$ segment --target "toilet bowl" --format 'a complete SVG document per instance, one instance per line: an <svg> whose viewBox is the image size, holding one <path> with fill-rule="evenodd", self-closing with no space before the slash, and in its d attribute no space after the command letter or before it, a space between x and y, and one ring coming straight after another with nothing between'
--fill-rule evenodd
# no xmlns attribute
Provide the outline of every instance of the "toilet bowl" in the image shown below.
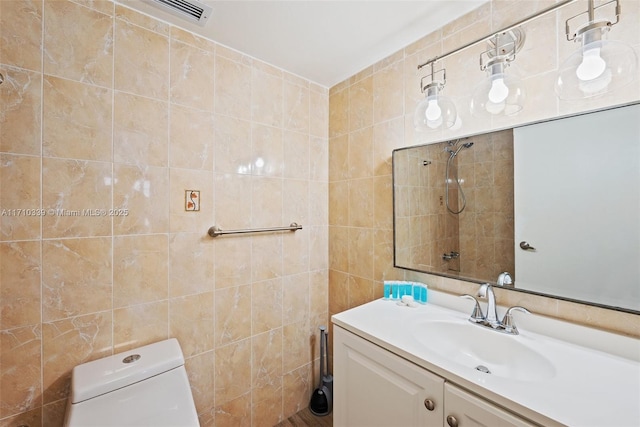
<svg viewBox="0 0 640 427"><path fill-rule="evenodd" d="M71 392L68 402L65 417L65 427L105 426L134 426L199 427L197 414L184 364L184 358L178 341L174 338L152 344L76 366L72 371Z"/></svg>

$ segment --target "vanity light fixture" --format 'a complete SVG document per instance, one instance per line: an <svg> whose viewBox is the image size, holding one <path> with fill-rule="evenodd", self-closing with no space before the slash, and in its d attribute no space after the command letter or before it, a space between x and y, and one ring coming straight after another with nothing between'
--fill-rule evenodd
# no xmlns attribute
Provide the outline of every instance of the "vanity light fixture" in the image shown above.
<svg viewBox="0 0 640 427"><path fill-rule="evenodd" d="M435 72L435 60L430 63L431 67L430 75L424 76L420 80L422 94L425 94L425 98L419 102L414 113L414 127L419 131L431 131L439 129L447 129L453 127L457 118L457 113L455 105L451 99L445 96L440 93L443 89L446 83L446 70L443 68ZM435 75L439 73L442 73L442 79L437 79ZM424 83L426 78L430 78L430 82Z"/></svg>
<svg viewBox="0 0 640 427"><path fill-rule="evenodd" d="M524 99L524 86L520 83L512 82L515 78L512 70L507 74L504 70L514 58L524 39L524 33L518 28L534 19L555 11L564 6L578 0L559 0L555 3L513 24L433 58L417 66L418 71L427 65L431 65L431 83L426 86L422 84L424 76L421 81L421 89L424 94L426 90L426 99L419 103L414 115L414 124L417 130L432 130L437 123L422 117L426 112L430 100L439 100L436 104L442 109L439 92L444 86L444 80L438 84L434 78L434 66L435 62L462 51L481 42L490 41L494 48L485 52L487 58L484 63L481 55L481 68L488 71L490 77L484 82L486 86L481 94L491 101L479 100L473 102L472 111L476 110L479 114L483 110L490 114L514 114L521 109ZM451 128L455 129L461 127L461 119L454 113L447 122L445 128ZM521 40L515 39L511 41L513 48L507 49L510 43L507 38L521 32Z"/></svg>
<svg viewBox="0 0 640 427"><path fill-rule="evenodd" d="M523 109L525 98L525 86L523 82L512 67L507 73L507 69L515 59L517 52L522 48L525 38L525 33L518 27L496 34L488 41L489 49L480 54L480 69L487 72L487 77L475 88L471 102L471 112L477 116L500 115L514 115Z"/></svg>
<svg viewBox="0 0 640 427"><path fill-rule="evenodd" d="M588 10L566 20L566 36L568 41L573 41L581 44L580 49L575 52L564 61L559 68L555 86L555 90L558 97L565 100L574 100L592 97L616 90L627 85L636 79L638 75L637 65L638 59L634 49L625 43L617 41L605 40L606 35L612 26L620 22L621 9L619 0L613 0L595 7L594 0L588 0ZM604 19L596 19L596 12L615 4L615 22ZM571 24L578 18L586 14L588 21L577 28L575 32L570 31Z"/></svg>

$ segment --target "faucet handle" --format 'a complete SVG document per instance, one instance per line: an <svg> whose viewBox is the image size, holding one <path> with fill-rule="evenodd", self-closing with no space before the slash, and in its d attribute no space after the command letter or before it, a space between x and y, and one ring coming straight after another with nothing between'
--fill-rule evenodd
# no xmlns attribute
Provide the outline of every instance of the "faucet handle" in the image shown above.
<svg viewBox="0 0 640 427"><path fill-rule="evenodd" d="M505 314L501 323L503 327L505 332L511 334L516 335L520 334L514 322L512 314L513 311L519 311L530 315L530 311L525 308L521 306L513 306L508 309Z"/></svg>
<svg viewBox="0 0 640 427"><path fill-rule="evenodd" d="M484 321L485 319L484 314L483 316L482 310L477 300L474 296L467 294L466 294L459 296L462 298L470 299L474 301L475 305L473 310L470 316L469 321L475 323L479 323Z"/></svg>

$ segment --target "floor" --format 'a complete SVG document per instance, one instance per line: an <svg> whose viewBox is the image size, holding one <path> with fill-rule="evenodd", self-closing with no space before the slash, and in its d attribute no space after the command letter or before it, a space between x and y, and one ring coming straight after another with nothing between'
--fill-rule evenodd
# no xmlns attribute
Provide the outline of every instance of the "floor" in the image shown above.
<svg viewBox="0 0 640 427"><path fill-rule="evenodd" d="M275 427L333 427L332 413L326 416L318 417L311 413L307 407L287 419L276 425Z"/></svg>

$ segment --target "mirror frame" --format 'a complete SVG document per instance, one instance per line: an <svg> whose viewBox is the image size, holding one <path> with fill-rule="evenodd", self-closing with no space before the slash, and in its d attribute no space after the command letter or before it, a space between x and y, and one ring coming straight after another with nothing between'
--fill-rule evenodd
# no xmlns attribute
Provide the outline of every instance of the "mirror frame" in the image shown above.
<svg viewBox="0 0 640 427"><path fill-rule="evenodd" d="M621 108L640 104L640 100L627 103L609 106L601 108L544 119L518 124L514 126L508 126L471 134L457 135L451 138L397 148L392 151L392 189L393 195L392 199L393 207L393 266L400 269L453 279L471 283L483 284L488 282L483 280L458 274L448 274L445 272L422 270L414 268L398 265L397 260L397 250L396 243L397 235L396 212L396 203L397 199L396 188L395 162L395 152L446 142L454 139L469 138L487 134L541 123L545 123L583 115ZM640 315L640 310L636 310L623 307L612 306L595 302L550 294L512 287L503 287L502 289L511 290L528 294L572 302L617 311Z"/></svg>

